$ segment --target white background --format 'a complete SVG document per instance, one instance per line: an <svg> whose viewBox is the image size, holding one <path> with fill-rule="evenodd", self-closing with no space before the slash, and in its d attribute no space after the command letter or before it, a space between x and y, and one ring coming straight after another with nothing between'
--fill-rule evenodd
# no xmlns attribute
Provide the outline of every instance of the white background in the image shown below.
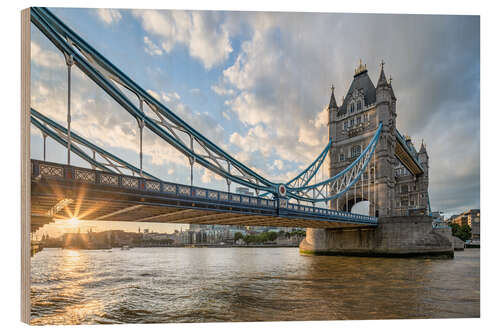
<svg viewBox="0 0 500 333"><path fill-rule="evenodd" d="M101 1L27 1L23 0L1 6L1 79L0 162L1 167L0 178L0 251L0 294L2 331L79 332L91 329L95 332L134 332L138 330L193 332L227 332L282 331L293 332L306 330L310 332L338 330L352 332L430 332L439 331L469 332L498 331L500 313L498 306L500 277L498 273L500 264L499 204L498 191L494 191L499 185L499 142L498 137L500 121L500 64L499 39L500 23L499 6L492 1L388 1L312 1L272 1L254 0L241 3L233 0L191 1L113 0ZM378 13L451 14L481 15L481 234L481 319L435 320L402 320L244 323L196 324L127 325L63 326L30 327L20 322L20 10L29 6L66 7L83 7L183 9L294 11Z"/></svg>

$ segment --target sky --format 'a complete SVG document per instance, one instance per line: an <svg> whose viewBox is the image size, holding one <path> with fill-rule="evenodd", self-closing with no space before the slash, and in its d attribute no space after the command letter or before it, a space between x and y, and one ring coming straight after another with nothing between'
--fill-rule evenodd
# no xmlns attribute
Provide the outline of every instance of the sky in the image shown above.
<svg viewBox="0 0 500 333"><path fill-rule="evenodd" d="M338 104L347 92L360 59L366 64L372 81L376 84L383 59L386 76L391 76L397 101L397 127L400 132L411 136L418 149L423 138L430 156L430 178L429 193L433 210L440 210L449 215L480 206L479 146L480 142L480 48L478 16L404 15L195 11L53 8L53 12L102 54L147 91L197 130L237 159L272 181L286 181L292 178L321 152L327 142L326 111L333 83ZM105 149L139 166L139 135L136 121L74 66L72 72L72 130ZM66 125L66 68L63 55L32 24L32 107L62 124ZM189 184L188 159L145 129L144 136L144 170L166 181ZM222 190L226 189L226 182L200 167L194 167L194 185ZM47 143L47 160L62 163L66 161L65 149L49 139ZM42 159L42 139L39 131L32 127L32 158ZM172 231L177 225L149 225L153 230ZM139 224L127 223L125 229L136 230ZM88 167L84 162L73 156L74 164Z"/></svg>

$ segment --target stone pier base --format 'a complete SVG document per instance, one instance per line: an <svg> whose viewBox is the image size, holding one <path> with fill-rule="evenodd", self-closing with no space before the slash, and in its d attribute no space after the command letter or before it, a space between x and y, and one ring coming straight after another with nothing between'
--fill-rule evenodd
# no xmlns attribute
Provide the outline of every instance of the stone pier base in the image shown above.
<svg viewBox="0 0 500 333"><path fill-rule="evenodd" d="M454 254L453 245L449 238L432 228L432 219L427 216L405 216L401 217L389 217L379 218L377 227L341 229L317 229L307 228L306 237L300 244L300 252L304 254L323 255L377 256L394 257L426 257L453 258Z"/></svg>

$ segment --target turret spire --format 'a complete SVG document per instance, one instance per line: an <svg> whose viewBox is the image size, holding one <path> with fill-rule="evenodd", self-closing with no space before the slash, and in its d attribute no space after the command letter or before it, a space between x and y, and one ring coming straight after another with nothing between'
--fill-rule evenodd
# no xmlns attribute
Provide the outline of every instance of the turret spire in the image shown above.
<svg viewBox="0 0 500 333"><path fill-rule="evenodd" d="M422 138L421 145L419 150L419 154L426 153L427 153L425 143L424 145L424 141Z"/></svg>
<svg viewBox="0 0 500 333"><path fill-rule="evenodd" d="M385 63L382 59L381 64L381 70L379 78L377 85L377 89L379 86L388 85L389 85L386 78L384 71L384 65Z"/></svg>
<svg viewBox="0 0 500 333"><path fill-rule="evenodd" d="M329 109L336 109L338 108L335 97L334 92L334 86L332 83L331 88L331 96L329 105Z"/></svg>

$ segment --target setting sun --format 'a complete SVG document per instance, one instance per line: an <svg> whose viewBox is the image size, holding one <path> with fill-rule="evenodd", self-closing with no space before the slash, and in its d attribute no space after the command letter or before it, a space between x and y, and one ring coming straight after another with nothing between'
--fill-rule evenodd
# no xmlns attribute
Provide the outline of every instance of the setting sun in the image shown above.
<svg viewBox="0 0 500 333"><path fill-rule="evenodd" d="M81 222L78 218L74 217L72 217L72 218L65 221L67 224L75 226L74 225L80 224L79 223Z"/></svg>

